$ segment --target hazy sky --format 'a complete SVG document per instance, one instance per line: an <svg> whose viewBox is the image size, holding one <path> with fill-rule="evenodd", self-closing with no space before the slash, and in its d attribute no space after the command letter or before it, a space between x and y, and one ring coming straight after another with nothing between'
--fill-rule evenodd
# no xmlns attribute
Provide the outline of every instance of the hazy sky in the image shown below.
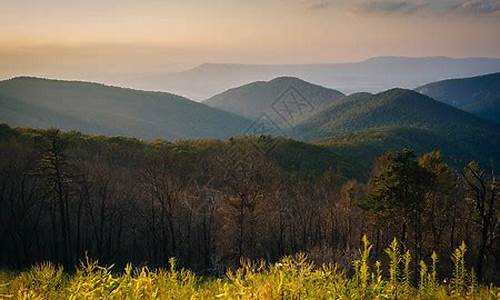
<svg viewBox="0 0 500 300"><path fill-rule="evenodd" d="M2 20L0 30L0 77L13 76L18 74L83 76L164 72L188 67L204 62L259 63L308 63L354 61L380 55L429 56L451 56L455 57L476 56L500 57L500 0L378 0L374 1L342 0L170 0L0 0L0 13Z"/></svg>

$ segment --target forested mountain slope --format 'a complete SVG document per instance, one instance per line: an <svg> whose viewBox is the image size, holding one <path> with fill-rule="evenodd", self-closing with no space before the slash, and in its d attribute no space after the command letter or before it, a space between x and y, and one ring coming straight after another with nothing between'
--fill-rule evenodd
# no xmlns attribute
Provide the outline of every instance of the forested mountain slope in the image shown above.
<svg viewBox="0 0 500 300"><path fill-rule="evenodd" d="M419 87L416 90L421 93L429 96L437 100L462 109L485 119L498 123L500 123L500 73L495 73L468 78L445 80L432 83Z"/></svg>
<svg viewBox="0 0 500 300"><path fill-rule="evenodd" d="M429 97L410 90L400 89L393 89L378 94L358 93L344 98L336 104L304 121L296 127L297 132L306 138L313 139L342 136L360 130L391 126L425 128L451 136L462 137L482 133L493 133L497 127L486 122L468 113L439 102Z"/></svg>
<svg viewBox="0 0 500 300"><path fill-rule="evenodd" d="M354 157L364 157L369 161L387 150L406 146L425 151L440 149L449 157L457 161L478 160L488 163L492 161L500 161L500 128L471 114L452 107L410 90L394 89L378 94L359 93L349 96L298 125L295 129L295 135L302 139L313 141L319 141L323 144L334 145Z"/></svg>
<svg viewBox="0 0 500 300"><path fill-rule="evenodd" d="M294 77L281 77L268 81L258 81L239 87L231 89L208 99L204 103L213 107L230 112L252 119L257 119L263 114L267 114L274 120L279 123L281 121L290 121L294 124L322 110L330 105L340 98L344 96L341 92L310 83ZM286 109L290 109L295 111L295 119L291 120L281 120L284 118L289 119L286 114Z"/></svg>
<svg viewBox="0 0 500 300"><path fill-rule="evenodd" d="M20 77L0 82L0 121L15 126L42 128L53 127L68 130L78 130L83 132L110 135L120 135L147 139L164 138L168 139L191 138L225 138L243 131L249 125L249 121L239 116L210 107L173 94L156 92L151 92L120 88L85 82L63 81L24 77Z"/></svg>

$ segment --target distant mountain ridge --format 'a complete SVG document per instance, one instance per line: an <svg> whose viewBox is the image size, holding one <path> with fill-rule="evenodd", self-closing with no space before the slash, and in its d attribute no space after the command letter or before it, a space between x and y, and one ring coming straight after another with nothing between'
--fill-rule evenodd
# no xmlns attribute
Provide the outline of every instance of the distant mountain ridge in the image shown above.
<svg viewBox="0 0 500 300"><path fill-rule="evenodd" d="M357 92L378 92L397 87L412 89L427 83L444 79L473 76L500 71L500 58L459 58L437 57L403 57L387 56L368 59L360 62L344 63L262 65L242 64L206 63L189 70L180 72L140 76L128 82L130 86L151 90L160 90L173 92L197 100L203 100L229 89L257 81L268 81L276 77L285 76L297 77L309 82L327 87L332 87L346 94Z"/></svg>
<svg viewBox="0 0 500 300"><path fill-rule="evenodd" d="M54 127L69 130L77 130L87 133L130 136L146 139L226 138L240 132L249 125L249 121L239 116L210 107L173 94L157 92L151 92L121 88L86 82L53 80L28 77L19 77L0 82L0 122L4 122L12 126L18 126L40 128Z"/></svg>
<svg viewBox="0 0 500 300"><path fill-rule="evenodd" d="M265 114L279 124L288 121L292 126L298 122L320 111L334 103L334 102L345 95L341 92L310 83L294 77L279 77L269 81L257 81L240 87L234 88L212 97L203 102L209 106L240 115L247 118L254 120Z"/></svg>
<svg viewBox="0 0 500 300"><path fill-rule="evenodd" d="M435 82L416 88L416 91L427 95L437 100L462 109L483 118L500 124L500 73L495 73L467 78L453 79Z"/></svg>
<svg viewBox="0 0 500 300"><path fill-rule="evenodd" d="M489 163L489 159L500 161L500 127L485 121L473 115L440 102L411 90L401 89L392 89L378 94L361 93L345 97L330 107L304 121L295 128L296 137L300 139L335 145L341 145L350 151L355 149L369 151L370 147L378 151L371 152L380 154L380 149L406 146L424 150L440 149L453 157L465 160L476 159L482 159Z"/></svg>

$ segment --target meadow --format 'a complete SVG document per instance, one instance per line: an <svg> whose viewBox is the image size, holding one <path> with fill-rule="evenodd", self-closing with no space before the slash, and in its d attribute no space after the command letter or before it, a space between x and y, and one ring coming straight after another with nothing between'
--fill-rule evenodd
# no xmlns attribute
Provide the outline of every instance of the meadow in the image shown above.
<svg viewBox="0 0 500 300"><path fill-rule="evenodd" d="M485 286L477 284L473 269L468 269L465 262L467 248L463 242L452 254L454 268L452 278L440 278L436 268L440 260L434 252L429 262L420 261L419 274L412 274L410 264L413 262L409 251L404 252L396 239L385 251L388 264L384 266L378 261L373 262L371 258L372 246L365 235L362 241L364 246L359 251L358 256L352 263L352 270L345 271L332 263L317 266L303 254L285 257L278 262L271 264L261 261L242 260L240 267L235 270L229 270L223 276L215 277L199 276L188 270L177 268L175 259L170 259L170 269L153 269L128 265L120 273L112 266L100 266L98 262L87 258L80 265L73 274L65 273L62 267L47 262L35 265L26 271L17 273L0 272L0 298L5 299L500 299L500 288L491 285Z"/></svg>

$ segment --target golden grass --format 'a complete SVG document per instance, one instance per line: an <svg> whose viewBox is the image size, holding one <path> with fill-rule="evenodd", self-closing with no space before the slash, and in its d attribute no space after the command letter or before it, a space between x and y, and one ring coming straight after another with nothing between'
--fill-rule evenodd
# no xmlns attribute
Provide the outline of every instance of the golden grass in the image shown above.
<svg viewBox="0 0 500 300"><path fill-rule="evenodd" d="M272 264L244 261L239 269L227 272L224 278L206 278L198 276L190 271L176 268L174 259L170 259L170 269L151 270L145 267L135 268L128 266L120 273L114 273L112 266L107 267L99 266L97 262L87 259L82 262L75 274L70 276L64 273L62 268L49 263L44 263L33 266L30 270L15 274L0 271L0 298L5 299L500 299L500 288L491 286L477 286L473 272L466 270L464 265L465 245L461 245L452 255L455 265L453 278L447 283L438 282L436 273L437 255L433 254L429 268L425 262L420 262L419 284L415 286L411 285L409 266L411 258L408 252L401 253L396 239L386 251L389 257L388 276L383 276L384 270L379 262L369 264L371 247L369 240L363 237L364 248L360 250L359 258L353 262L354 271L352 276L348 276L333 264L327 264L317 267L302 254L283 258L280 262Z"/></svg>

